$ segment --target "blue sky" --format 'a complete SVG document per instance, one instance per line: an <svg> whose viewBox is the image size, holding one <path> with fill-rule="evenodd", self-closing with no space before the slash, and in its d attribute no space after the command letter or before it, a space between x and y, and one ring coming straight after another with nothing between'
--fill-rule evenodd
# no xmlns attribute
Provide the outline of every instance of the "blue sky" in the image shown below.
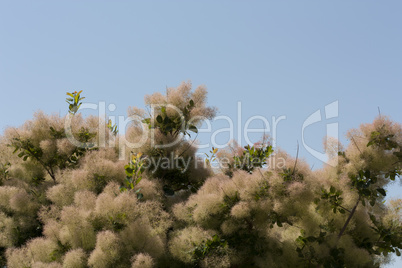
<svg viewBox="0 0 402 268"><path fill-rule="evenodd" d="M347 130L373 120L378 114L378 106L382 115L389 115L394 121L402 122L400 107L402 79L402 16L402 2L398 1L316 1L34 1L0 1L0 91L2 96L0 119L1 132L7 126L17 126L31 118L33 113L40 109L48 113L66 114L67 105L64 101L66 91L82 90L87 102L114 103L117 108L111 115L125 115L128 106L143 107L143 95L177 86L183 81L192 80L194 87L204 83L209 89L209 103L219 108L219 115L226 115L237 121L237 102L242 101L242 127L246 119L254 115L265 116L271 124L273 116L287 116L277 127L277 144L292 155L296 154L297 142L301 143L301 130L303 123L309 115L335 101L339 101L339 116L313 125L306 132L306 142L312 147L321 151L327 123L338 123L341 142L348 143L344 136ZM301 147L299 155L317 168L322 164ZM389 189L389 196L401 197L401 187L396 184ZM227 138L223 133L216 137L223 145ZM226 125L217 120L213 125L215 130ZM210 136L203 134L200 139L208 142ZM255 121L254 127L261 127L263 123Z"/></svg>

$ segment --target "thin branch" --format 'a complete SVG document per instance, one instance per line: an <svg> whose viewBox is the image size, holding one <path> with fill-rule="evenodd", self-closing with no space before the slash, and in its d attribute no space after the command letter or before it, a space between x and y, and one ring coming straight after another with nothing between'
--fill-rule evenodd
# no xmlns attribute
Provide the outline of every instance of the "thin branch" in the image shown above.
<svg viewBox="0 0 402 268"><path fill-rule="evenodd" d="M51 177L54 182L55 183L56 183L56 179L53 171L50 166L50 168L47 167L47 166L41 159L37 157L32 154L31 155L32 157L38 161Z"/></svg>
<svg viewBox="0 0 402 268"><path fill-rule="evenodd" d="M263 174L260 169L261 168L257 168L259 172L263 179L265 179L265 178Z"/></svg>
<svg viewBox="0 0 402 268"><path fill-rule="evenodd" d="M220 188L225 195L228 196L222 187L220 187Z"/></svg>
<svg viewBox="0 0 402 268"><path fill-rule="evenodd" d="M391 165L394 165L398 163L402 162L402 160L398 161L397 161Z"/></svg>
<svg viewBox="0 0 402 268"><path fill-rule="evenodd" d="M352 212L350 210L346 208L341 205L338 205L339 207L350 213Z"/></svg>
<svg viewBox="0 0 402 268"><path fill-rule="evenodd" d="M339 240L345 231L348 225L356 210L358 205L359 205L359 203L361 198L360 195L355 205L350 213L349 217L347 219L343 227L338 235L338 240Z"/></svg>
<svg viewBox="0 0 402 268"><path fill-rule="evenodd" d="M361 154L362 154L362 152L358 146L353 136L351 136L352 140L354 144Z"/></svg>
<svg viewBox="0 0 402 268"><path fill-rule="evenodd" d="M55 183L56 183L56 179L54 174L54 170L53 172L52 167L47 167L47 166L41 159L34 155L30 149L29 148L27 149L30 154L29 157L33 158L34 159L39 162L46 171L50 176ZM20 136L18 132L14 127L13 129L20 138Z"/></svg>
<svg viewBox="0 0 402 268"><path fill-rule="evenodd" d="M189 143L189 145L177 158L181 157L193 144L195 141L198 135L198 132L195 137L191 143L190 145Z"/></svg>
<svg viewBox="0 0 402 268"><path fill-rule="evenodd" d="M297 151L296 158L292 174L292 177L294 175L298 159L299 149L299 144L297 140Z"/></svg>

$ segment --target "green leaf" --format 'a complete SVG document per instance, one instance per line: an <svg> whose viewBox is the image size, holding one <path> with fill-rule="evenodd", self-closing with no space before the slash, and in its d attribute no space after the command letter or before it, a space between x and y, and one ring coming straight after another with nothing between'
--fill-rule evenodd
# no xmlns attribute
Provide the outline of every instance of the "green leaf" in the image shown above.
<svg viewBox="0 0 402 268"><path fill-rule="evenodd" d="M189 102L191 107L195 106L194 105L194 102L191 98L190 102Z"/></svg>
<svg viewBox="0 0 402 268"><path fill-rule="evenodd" d="M137 180L135 182L136 186L142 179L142 177L141 177L137 178Z"/></svg>
<svg viewBox="0 0 402 268"><path fill-rule="evenodd" d="M158 123L162 123L163 121L162 117L160 116L162 115L158 115L156 119L156 120Z"/></svg>
<svg viewBox="0 0 402 268"><path fill-rule="evenodd" d="M402 158L402 152L395 152L392 154L399 158Z"/></svg>
<svg viewBox="0 0 402 268"><path fill-rule="evenodd" d="M373 199L369 201L370 205L373 206L375 205L375 199L374 201Z"/></svg>
<svg viewBox="0 0 402 268"><path fill-rule="evenodd" d="M166 116L163 121L164 124L168 124L170 121L169 117L167 116Z"/></svg>
<svg viewBox="0 0 402 268"><path fill-rule="evenodd" d="M335 187L331 186L330 189L330 193L335 193L336 190Z"/></svg>
<svg viewBox="0 0 402 268"><path fill-rule="evenodd" d="M364 196L370 196L371 195L371 191L368 189L364 189L360 192L362 192Z"/></svg>
<svg viewBox="0 0 402 268"><path fill-rule="evenodd" d="M316 237L311 236L307 237L307 241L312 242L314 242L318 239L314 238Z"/></svg>
<svg viewBox="0 0 402 268"><path fill-rule="evenodd" d="M173 196L175 194L174 190L172 190L169 186L165 185L163 186L163 190L165 194L165 195L169 196Z"/></svg>
<svg viewBox="0 0 402 268"><path fill-rule="evenodd" d="M401 252L396 248L395 247L395 252L398 257L402 256L401 255Z"/></svg>
<svg viewBox="0 0 402 268"><path fill-rule="evenodd" d="M130 168L127 168L125 171L127 176L132 177L133 176L133 172L134 170Z"/></svg>
<svg viewBox="0 0 402 268"><path fill-rule="evenodd" d="M197 127L193 126L195 125L190 125L189 128L189 130L194 131L192 132L198 133L198 131Z"/></svg>
<svg viewBox="0 0 402 268"><path fill-rule="evenodd" d="M374 223L378 222L377 221L376 218L373 214L369 214L370 216L371 221Z"/></svg>
<svg viewBox="0 0 402 268"><path fill-rule="evenodd" d="M386 196L386 191L382 188L378 188L377 190L381 195Z"/></svg>

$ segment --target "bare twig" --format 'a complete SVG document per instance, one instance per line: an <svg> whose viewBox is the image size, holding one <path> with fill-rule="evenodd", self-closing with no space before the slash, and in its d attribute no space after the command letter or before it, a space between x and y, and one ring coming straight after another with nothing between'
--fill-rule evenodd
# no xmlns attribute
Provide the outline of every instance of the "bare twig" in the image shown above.
<svg viewBox="0 0 402 268"><path fill-rule="evenodd" d="M188 144L190 145L177 157L179 158L180 157L192 146L196 139L198 135L198 132L195 137L191 143L192 144Z"/></svg>
<svg viewBox="0 0 402 268"><path fill-rule="evenodd" d="M265 179L264 175L263 174L259 168L257 168L262 178Z"/></svg>
<svg viewBox="0 0 402 268"><path fill-rule="evenodd" d="M350 210L346 208L341 205L337 205L346 211L350 213L352 212Z"/></svg>
<svg viewBox="0 0 402 268"><path fill-rule="evenodd" d="M294 175L298 159L299 149L299 144L297 140L297 151L296 158L292 174L292 177Z"/></svg>
<svg viewBox="0 0 402 268"><path fill-rule="evenodd" d="M354 144L361 154L362 154L362 152L358 146L353 136L351 136L352 140Z"/></svg>
<svg viewBox="0 0 402 268"><path fill-rule="evenodd" d="M355 205L350 213L348 218L347 219L343 227L338 235L338 238L339 240L345 231L348 225L356 210L358 205L359 205L359 203L361 198L360 195Z"/></svg>

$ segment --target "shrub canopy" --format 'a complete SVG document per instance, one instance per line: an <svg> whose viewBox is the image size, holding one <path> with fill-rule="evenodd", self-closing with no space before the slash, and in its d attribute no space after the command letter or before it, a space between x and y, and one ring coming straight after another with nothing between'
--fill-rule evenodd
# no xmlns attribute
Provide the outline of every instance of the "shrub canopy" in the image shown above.
<svg viewBox="0 0 402 268"><path fill-rule="evenodd" d="M350 143L345 149L335 140L325 145L331 149L330 164L318 170L311 170L307 163L271 146L265 137L260 143L243 147L234 144L223 150L212 148L205 161L196 156L195 138L202 121L215 117L216 109L206 104L206 88L199 87L192 91L190 83L182 83L179 87L167 89L166 94L157 93L145 97L145 103L152 109L151 114L139 108L129 108L128 115L139 119L130 124L124 136L118 133L117 126L98 117L83 118L78 109L81 104L81 92L68 93L69 113L64 117L36 113L33 119L18 128L8 128L0 139L0 266L17 267L284 267L377 267L389 261L391 254L402 255L402 199L384 201L387 185L400 177L402 161L402 126L382 116L347 133ZM129 148L122 140L138 144L144 136L146 140L137 148ZM280 167L272 167L266 164L280 158L284 164ZM220 170L214 170L210 165L220 161Z"/></svg>

